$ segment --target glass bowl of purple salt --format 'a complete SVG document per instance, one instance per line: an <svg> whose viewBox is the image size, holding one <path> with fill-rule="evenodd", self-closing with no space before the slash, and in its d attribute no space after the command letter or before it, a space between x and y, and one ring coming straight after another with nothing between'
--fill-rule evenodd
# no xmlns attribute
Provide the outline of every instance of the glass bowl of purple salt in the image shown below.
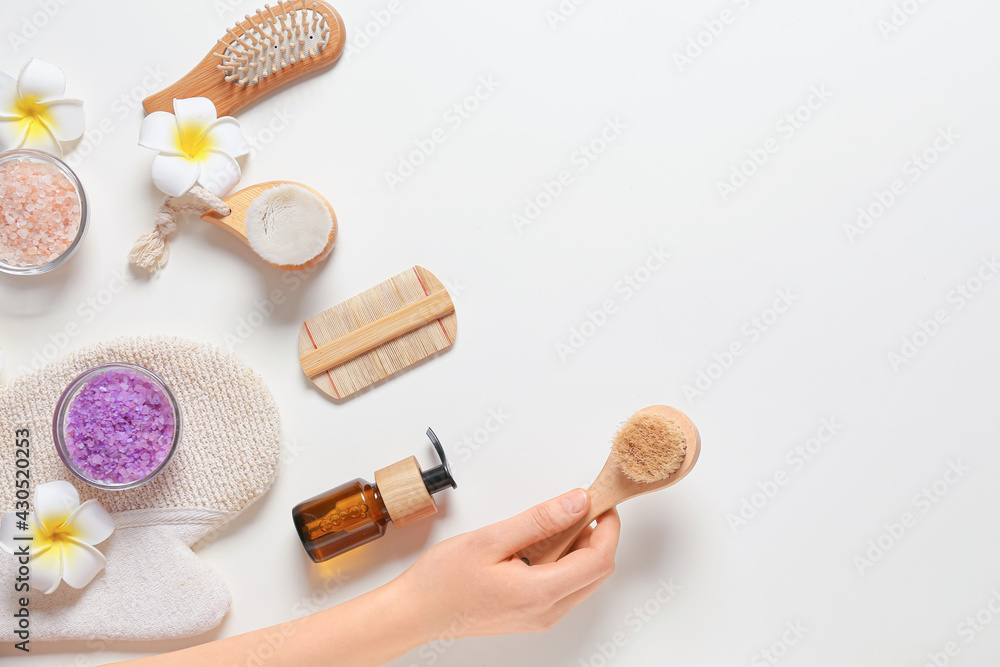
<svg viewBox="0 0 1000 667"><path fill-rule="evenodd" d="M19 275L29 275L45 273L54 269L70 258L82 242L88 226L87 200L82 185L73 171L62 161L45 152L27 149L16 149L0 153L0 272Z"/></svg>
<svg viewBox="0 0 1000 667"><path fill-rule="evenodd" d="M127 363L110 363L94 367L77 377L65 390L57 403L53 423L53 433L57 451L64 463L75 476L94 487L107 490L131 489L150 481L167 467L180 442L181 420L179 405L168 387L157 375L142 367Z"/></svg>

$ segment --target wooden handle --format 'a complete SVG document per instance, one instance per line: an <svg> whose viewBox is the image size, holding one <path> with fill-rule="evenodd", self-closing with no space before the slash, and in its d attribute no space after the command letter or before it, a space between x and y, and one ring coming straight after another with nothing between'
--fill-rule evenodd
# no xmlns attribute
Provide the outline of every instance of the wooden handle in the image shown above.
<svg viewBox="0 0 1000 667"><path fill-rule="evenodd" d="M321 346L301 356L301 365L306 375L311 378L348 361L406 333L445 316L455 310L447 291L439 291L419 299L380 319L363 326L332 342Z"/></svg>
<svg viewBox="0 0 1000 667"><path fill-rule="evenodd" d="M531 565L536 565L554 562L566 555L573 544L586 527L598 517L610 508L604 508L597 511L593 506L585 517L568 529L549 538L541 541L520 551L517 555Z"/></svg>
<svg viewBox="0 0 1000 667"><path fill-rule="evenodd" d="M616 506L619 501L615 494L609 492L608 484L604 483L605 476L602 472L588 490L591 500L590 508L584 517L568 529L528 547L518 552L518 556L526 560L531 565L555 562L567 553L575 541L587 526L591 524L595 519Z"/></svg>

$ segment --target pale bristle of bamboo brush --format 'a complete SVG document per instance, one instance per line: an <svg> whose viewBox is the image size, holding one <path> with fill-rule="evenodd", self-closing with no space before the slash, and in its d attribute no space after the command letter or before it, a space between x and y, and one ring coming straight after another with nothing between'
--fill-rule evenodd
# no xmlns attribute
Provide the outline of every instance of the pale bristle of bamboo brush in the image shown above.
<svg viewBox="0 0 1000 667"><path fill-rule="evenodd" d="M686 437L683 429L674 421L660 414L640 411L634 415L623 425L614 438L612 445L612 452L618 465L626 476L636 482L649 483L664 480L679 469L684 461L687 447Z"/></svg>
<svg viewBox="0 0 1000 667"><path fill-rule="evenodd" d="M311 378L316 386L332 397L339 399L348 397L424 359L450 347L455 338L457 326L456 314L452 311L448 316L436 319L337 366ZM391 314L410 304L439 291L444 291L443 285L428 271L419 267L413 267L305 321L300 334L300 353L306 354Z"/></svg>
<svg viewBox="0 0 1000 667"><path fill-rule="evenodd" d="M331 27L325 16L318 10L317 5L306 0L290 0L274 6L267 4L253 15L246 15L245 20L228 29L225 37L219 40L221 52L214 53L222 60L217 66L227 81L243 86L254 85L283 69L317 56L331 40Z"/></svg>

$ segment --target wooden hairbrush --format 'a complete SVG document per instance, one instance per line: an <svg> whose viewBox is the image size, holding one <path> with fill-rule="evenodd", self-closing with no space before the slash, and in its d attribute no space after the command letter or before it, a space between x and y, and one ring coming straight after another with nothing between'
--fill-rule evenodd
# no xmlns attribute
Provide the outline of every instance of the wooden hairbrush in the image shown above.
<svg viewBox="0 0 1000 667"><path fill-rule="evenodd" d="M457 318L454 305L445 287L431 272L419 266L415 266L305 321L300 331L299 341L300 363L305 374L318 388L332 398L343 399L451 346L456 336Z"/></svg>
<svg viewBox="0 0 1000 667"><path fill-rule="evenodd" d="M697 429L688 417L678 410L667 406L650 406L636 413L628 420L615 437L608 460L588 491L591 502L587 515L570 528L550 538L522 550L517 555L530 565L554 562L566 554L582 531L599 516L627 499L669 487L685 477L697 461L700 451L700 437Z"/></svg>
<svg viewBox="0 0 1000 667"><path fill-rule="evenodd" d="M244 188L232 194L224 200L231 212L224 216L213 210L201 216L203 220L223 229L241 240L272 266L285 270L302 270L313 266L328 257L335 244L337 232L337 219L331 204L319 192L303 184L286 181L271 181ZM293 215L273 216L263 222L255 212L270 197L284 194L298 195L298 199L292 201L300 207L289 211Z"/></svg>
<svg viewBox="0 0 1000 667"><path fill-rule="evenodd" d="M266 94L307 74L330 67L341 56L346 40L346 31L342 18L334 8L321 0L287 0L274 6L267 5L229 29L213 50L185 76L163 90L147 97L143 102L145 112L163 111L172 112L173 98L205 97L213 101L220 117L234 115Z"/></svg>

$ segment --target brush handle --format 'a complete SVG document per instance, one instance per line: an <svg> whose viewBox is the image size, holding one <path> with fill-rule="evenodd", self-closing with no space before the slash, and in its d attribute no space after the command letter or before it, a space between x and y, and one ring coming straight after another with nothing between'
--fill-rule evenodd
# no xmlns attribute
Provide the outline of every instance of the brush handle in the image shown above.
<svg viewBox="0 0 1000 667"><path fill-rule="evenodd" d="M532 565L554 562L566 554L586 527L598 517L632 495L620 483L621 475L616 465L610 459L588 490L590 498L590 508L585 516L568 529L519 551L517 555ZM626 481L628 486L634 483Z"/></svg>
<svg viewBox="0 0 1000 667"><path fill-rule="evenodd" d="M579 521L570 528L520 551L517 555L532 565L536 565L554 562L561 558L568 553L573 544L586 527L599 516L616 505L598 507L592 504L590 509L583 519Z"/></svg>

